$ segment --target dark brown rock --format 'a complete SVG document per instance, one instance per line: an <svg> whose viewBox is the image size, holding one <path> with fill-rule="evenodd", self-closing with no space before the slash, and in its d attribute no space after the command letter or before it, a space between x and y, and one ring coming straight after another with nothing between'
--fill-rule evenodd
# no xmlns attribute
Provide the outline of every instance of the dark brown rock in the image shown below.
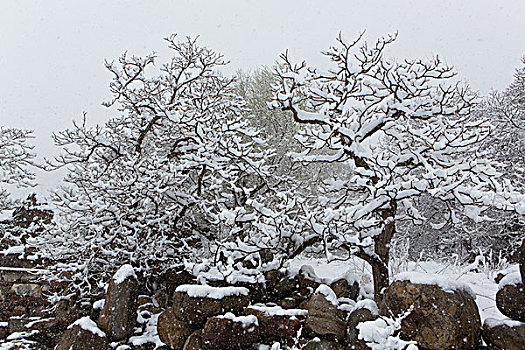
<svg viewBox="0 0 525 350"><path fill-rule="evenodd" d="M7 322L11 317L18 316L30 315L36 317L42 317L46 316L46 310L49 304L48 301L43 298L41 298L26 296L27 297L11 294L6 301L0 303L0 322Z"/></svg>
<svg viewBox="0 0 525 350"><path fill-rule="evenodd" d="M133 268L129 265L123 265L117 272L110 282L105 301L104 307L98 320L98 325L108 336L110 340L114 341L123 339L131 334L136 323L137 300L138 294L138 282L133 272Z"/></svg>
<svg viewBox="0 0 525 350"><path fill-rule="evenodd" d="M244 313L247 315L253 315L257 317L259 324L261 337L265 339L271 339L272 337L281 338L292 338L296 337L300 329L306 324L307 312L304 310L295 309L289 310L283 309L279 307L266 307L263 305L255 305L245 309Z"/></svg>
<svg viewBox="0 0 525 350"><path fill-rule="evenodd" d="M317 292L311 297L308 303L308 316L306 320L306 328L317 335L325 337L332 337L339 340L343 339L345 332L346 324L344 320L344 312L338 309L336 305L329 301L323 293ZM332 293L328 286L323 286ZM333 295L335 299L335 292Z"/></svg>
<svg viewBox="0 0 525 350"><path fill-rule="evenodd" d="M185 270L181 268L172 268L174 269L169 269L161 273L156 277L155 281L154 290L156 291L155 295L157 300L162 308L167 308L165 307L171 306L171 298L177 287L181 285L194 283L195 277Z"/></svg>
<svg viewBox="0 0 525 350"><path fill-rule="evenodd" d="M6 326L0 325L0 340L5 339L9 334L8 327Z"/></svg>
<svg viewBox="0 0 525 350"><path fill-rule="evenodd" d="M518 321L525 322L525 290L523 282L515 285L511 284L506 285L497 292L496 297L496 303L499 310L506 316L510 318Z"/></svg>
<svg viewBox="0 0 525 350"><path fill-rule="evenodd" d="M298 282L298 290L294 293L293 297L300 301L308 299L316 291L320 284L318 281L320 279L315 273L312 267L308 265L303 265L300 269L298 274L296 278Z"/></svg>
<svg viewBox="0 0 525 350"><path fill-rule="evenodd" d="M56 305L55 312L55 318L57 323L63 328L65 328L81 317L85 316L82 309L80 308L80 304L74 296L69 298L60 300Z"/></svg>
<svg viewBox="0 0 525 350"><path fill-rule="evenodd" d="M9 346L7 349L12 350L49 350L53 349L44 345L32 340L26 339L20 339L12 341L8 342ZM2 345L1 342L0 345Z"/></svg>
<svg viewBox="0 0 525 350"><path fill-rule="evenodd" d="M85 329L76 323L65 331L59 344L55 350L109 350L110 348L107 338L98 332L94 332ZM91 321L93 326L95 326L95 322Z"/></svg>
<svg viewBox="0 0 525 350"><path fill-rule="evenodd" d="M178 319L192 325L203 325L210 317L224 314L228 312L239 314L243 311L245 307L249 305L250 301L250 297L247 295L248 291L245 289L241 289L246 291L245 295L228 295L221 298L203 297L194 297L183 291L176 291L173 296L173 307L175 315ZM216 287L220 294L221 287Z"/></svg>
<svg viewBox="0 0 525 350"><path fill-rule="evenodd" d="M487 319L483 327L482 334L483 338L488 345L497 349L510 350L523 350L525 347L525 324L517 322L507 322L507 324L498 322L494 322L490 319Z"/></svg>
<svg viewBox="0 0 525 350"><path fill-rule="evenodd" d="M476 349L480 341L481 322L477 307L473 297L467 292L463 290L456 290L452 292L445 291L437 285L417 284L406 281L395 281L384 292L380 313L396 317L404 314L413 307L409 315L402 320L400 335L402 339L417 341L419 348L440 350L445 349Z"/></svg>
<svg viewBox="0 0 525 350"><path fill-rule="evenodd" d="M202 331L200 330L196 330L198 331L193 332L187 339L184 345L183 350L206 350L203 343L202 336Z"/></svg>
<svg viewBox="0 0 525 350"><path fill-rule="evenodd" d="M369 349L365 341L359 338L359 330L357 329L357 325L362 322L371 321L377 320L378 316L373 314L369 309L363 308L358 308L350 313L348 320L347 331L345 336L345 340L347 344L352 344L352 349L361 350L365 350Z"/></svg>
<svg viewBox="0 0 525 350"><path fill-rule="evenodd" d="M353 300L357 300L360 291L359 289L359 285L357 281L354 281L351 285L348 280L344 279L339 279L331 283L330 287L335 293L338 298L348 298Z"/></svg>
<svg viewBox="0 0 525 350"><path fill-rule="evenodd" d="M224 350L245 349L256 343L259 339L259 328L256 317L252 316L247 316L235 317L230 313L223 317L219 316L210 318L206 323L202 331L202 340L205 347L214 350Z"/></svg>
<svg viewBox="0 0 525 350"><path fill-rule="evenodd" d="M315 340L311 340L301 349L306 350L342 350L346 349L343 345L334 341L329 340L325 339L313 339Z"/></svg>
<svg viewBox="0 0 525 350"><path fill-rule="evenodd" d="M55 319L43 319L38 321L32 322L28 324L26 330L30 332L34 330L38 331L31 339L45 345L50 348L53 348L59 343L63 328L59 325Z"/></svg>
<svg viewBox="0 0 525 350"><path fill-rule="evenodd" d="M292 296L297 289L299 289L299 283L297 279L286 275L286 274L278 270L275 270L266 272L267 290L269 299L274 300L281 300L288 297Z"/></svg>
<svg viewBox="0 0 525 350"><path fill-rule="evenodd" d="M158 319L157 328L158 333L160 340L174 350L179 350L183 349L185 343L187 338L192 334L193 330L191 327L184 322L177 319L173 308L169 308L161 313Z"/></svg>

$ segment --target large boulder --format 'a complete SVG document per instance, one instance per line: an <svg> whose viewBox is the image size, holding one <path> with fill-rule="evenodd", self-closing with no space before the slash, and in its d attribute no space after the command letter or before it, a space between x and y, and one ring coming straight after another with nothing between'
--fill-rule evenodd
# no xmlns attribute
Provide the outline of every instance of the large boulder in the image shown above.
<svg viewBox="0 0 525 350"><path fill-rule="evenodd" d="M60 342L56 348L56 350L109 350L110 348L108 340L103 331L98 328L95 322L88 317L83 317L71 325L64 333Z"/></svg>
<svg viewBox="0 0 525 350"><path fill-rule="evenodd" d="M214 287L202 285L180 285L176 290L173 296L173 308L176 318L189 324L194 326L199 325L203 325L210 317L220 315L229 312L240 314L250 302L249 292L247 288L239 287Z"/></svg>
<svg viewBox="0 0 525 350"><path fill-rule="evenodd" d="M30 332L37 331L31 339L43 344L52 349L59 343L63 328L57 323L56 319L50 318L42 319L30 323L26 325L26 331Z"/></svg>
<svg viewBox="0 0 525 350"><path fill-rule="evenodd" d="M501 321L489 318L485 320L483 327L482 334L483 338L488 345L496 349L511 350L523 350L525 347L525 324L518 321L506 320Z"/></svg>
<svg viewBox="0 0 525 350"><path fill-rule="evenodd" d="M247 315L253 315L257 317L259 323L261 338L268 339L272 337L281 338L292 338L296 337L300 329L302 329L305 324L308 313L308 310L296 309L284 309L278 306L268 306L261 304L255 304L245 309L244 313Z"/></svg>
<svg viewBox="0 0 525 350"><path fill-rule="evenodd" d="M340 340L344 338L346 325L344 312L338 308L337 298L334 292L326 285L320 285L308 302L307 308L308 314L306 321L306 328L317 335L325 337L334 338Z"/></svg>
<svg viewBox="0 0 525 350"><path fill-rule="evenodd" d="M376 320L379 316L369 309L363 307L357 308L351 312L348 318L347 331L345 336L345 340L347 344L352 344L352 349L361 350L365 350L369 349L364 340L359 338L359 330L357 327L359 323L363 322L372 321Z"/></svg>
<svg viewBox="0 0 525 350"><path fill-rule="evenodd" d="M202 331L202 340L205 347L214 350L224 350L245 349L255 344L259 339L259 331L258 320L254 315L242 316L237 317L231 313L227 313L223 316L219 316L211 317L206 323Z"/></svg>
<svg viewBox="0 0 525 350"><path fill-rule="evenodd" d="M133 268L131 265L123 265L114 275L109 285L103 309L98 320L98 325L107 335L113 341L124 339L132 333L136 323L137 300L138 292L138 284L137 277Z"/></svg>
<svg viewBox="0 0 525 350"><path fill-rule="evenodd" d="M161 313L158 318L157 329L160 340L174 350L182 350L187 338L193 333L193 329L188 325L184 322L177 319L173 308L169 308Z"/></svg>
<svg viewBox="0 0 525 350"><path fill-rule="evenodd" d="M200 330L196 330L198 331L193 332L187 339L184 345L183 350L206 350L203 343L202 336L202 331Z"/></svg>
<svg viewBox="0 0 525 350"><path fill-rule="evenodd" d="M506 316L512 319L525 322L525 286L522 282L520 272L515 272L509 274L502 279L499 284L499 289L496 295L496 303L499 310Z"/></svg>
<svg viewBox="0 0 525 350"><path fill-rule="evenodd" d="M399 280L394 282L385 290L380 308L381 313L393 317L406 315L401 324L400 337L405 340L416 341L421 348L428 349L475 349L480 341L481 321L472 291L465 285L448 281L441 281L437 276L431 279L426 275L417 275L412 272L401 277L411 278L414 283L406 280ZM428 280L441 285L427 284Z"/></svg>

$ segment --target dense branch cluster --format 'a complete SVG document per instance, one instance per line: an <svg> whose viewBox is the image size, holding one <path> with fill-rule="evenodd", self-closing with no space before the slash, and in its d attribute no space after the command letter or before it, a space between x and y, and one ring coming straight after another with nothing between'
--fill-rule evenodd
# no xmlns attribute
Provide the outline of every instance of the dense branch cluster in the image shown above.
<svg viewBox="0 0 525 350"><path fill-rule="evenodd" d="M5 185L28 186L34 184L34 174L28 168L33 162L35 156L33 153L33 147L28 141L33 137L31 131L12 128L8 128L0 127L0 185ZM9 197L8 192L5 188L0 188L0 211L13 207L13 202Z"/></svg>
<svg viewBox="0 0 525 350"><path fill-rule="evenodd" d="M384 58L384 50L396 38L390 37L378 40L374 46L359 45L360 39L348 44L339 36L337 45L324 53L333 63L329 72L321 72L304 64L293 64L285 53L282 57L282 64L277 72L282 82L275 92L273 106L290 112L296 121L307 126L297 138L304 150L294 155L299 162L347 162L354 171L349 179L334 179L323 184L324 194L313 209L316 213L312 229L323 237L323 241L333 243L327 248L338 249L342 248L372 263L375 281L388 281L388 260L390 243L395 232L396 222L407 219L418 222L425 220L416 206L416 199L425 194L448 203L458 202L472 218L477 218L489 204L505 210L516 210L523 214L523 197L498 180L499 174L487 161L480 157L479 146L492 132L489 121L473 118L472 112L476 97L454 80L454 72L436 57L433 61L409 60L398 62ZM454 206L450 206L447 220L455 221ZM376 294L387 285L376 285Z"/></svg>
<svg viewBox="0 0 525 350"><path fill-rule="evenodd" d="M115 62L105 62L112 79L109 88L113 98L105 104L117 114L102 125L90 126L86 117L54 135L55 144L62 149L61 155L46 163L47 170L66 169L64 184L53 193L54 223L44 222L31 242L41 257L54 261L57 268L72 272L75 287L87 293L103 284L118 266L128 262L147 278L176 264L191 267L196 274L219 273L227 280L258 278L265 267L281 266L307 250L325 254L330 259L345 259L354 254L372 265L377 299L388 282L388 266L392 240L399 229L429 220L433 228L442 229L465 223L464 219L483 221L491 210L521 218L525 212L524 187L524 70L519 70L514 83L504 93L498 93L480 104L475 94L456 80L454 70L439 59L395 61L384 56L395 35L380 39L373 45L363 43L362 35L351 43L338 36L336 45L324 52L332 67L325 72L302 63L294 64L285 52L272 75L267 70L260 80L236 81L221 74L219 69L227 63L221 55L197 44L196 38L177 41L175 35L165 39L174 56L162 65L155 55L137 57L124 54ZM28 131L1 128L0 133L0 183L30 185L35 177L26 168L34 162ZM0 192L0 211L7 206L7 192ZM271 98L269 113L257 90Z"/></svg>
<svg viewBox="0 0 525 350"><path fill-rule="evenodd" d="M88 127L86 120L56 134L55 141L65 152L49 164L50 168L67 167L66 184L54 194L60 220L57 230L40 241L57 260L74 261L75 270L101 273L125 262L143 267L144 271L203 257L207 242L214 243L238 234L242 223L251 220L243 209L249 199L265 188L268 169L263 160L269 155L256 131L247 125L243 103L234 93L231 79L222 77L216 69L225 64L222 56L206 48L199 47L194 39L178 42L171 36L167 41L175 56L154 75L156 56L141 58L123 55L117 63L106 63L107 68L114 76L109 88L115 98L107 106L117 105L121 115L111 119L103 126Z"/></svg>

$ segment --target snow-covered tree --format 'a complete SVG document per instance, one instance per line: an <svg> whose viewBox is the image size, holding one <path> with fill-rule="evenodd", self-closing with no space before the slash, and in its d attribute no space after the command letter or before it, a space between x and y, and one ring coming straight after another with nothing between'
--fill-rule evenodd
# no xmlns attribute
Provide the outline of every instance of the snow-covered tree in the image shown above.
<svg viewBox="0 0 525 350"><path fill-rule="evenodd" d="M458 215L460 222L453 225L449 224L438 228L432 227L447 215L447 204L424 197L421 200L421 209L426 217L432 218L422 225L404 224L400 227L401 235L409 238L412 256L417 256L424 251L426 257L438 258L454 256L459 259L472 261L481 251L487 256L493 255L494 260L516 258L516 251L525 235L525 217L517 213L503 211L495 209L486 210L491 221L475 222L464 215ZM489 121L492 125L491 133L480 146L480 152L502 174L501 179L509 181L522 193L525 187L525 67L516 70L514 79L507 89L493 92L481 100L473 112L476 118Z"/></svg>
<svg viewBox="0 0 525 350"><path fill-rule="evenodd" d="M223 56L197 44L196 40L189 38L179 42L173 35L166 40L174 55L166 64L159 65L155 56L131 57L125 54L116 62L106 62L106 68L114 75L109 88L114 97L106 106L117 106L119 114L102 125L89 127L85 118L68 129L54 135L55 142L64 152L49 165L52 170L63 166L69 169L64 186L55 193L58 227L48 236L42 236L41 242L47 255L54 258L64 268L80 273L76 276L80 287L93 285L91 278L101 279L123 263L130 263L140 268L145 275L185 260L200 259L206 255L207 244L235 239L243 234L242 225L251 220L244 205L266 188L269 170L264 161L268 154L257 132L247 124L245 104L234 92L233 79L222 76L217 69L226 64Z"/></svg>
<svg viewBox="0 0 525 350"><path fill-rule="evenodd" d="M313 196L317 194L317 187L320 182L336 173L340 174L349 171L343 164L334 163L329 165L325 164L305 163L293 162L290 153L298 152L301 146L295 139L296 135L303 126L296 123L288 116L287 112L268 107L268 103L272 98L274 85L278 83L278 78L270 67L263 67L256 70L248 72L239 71L237 75L236 90L246 103L246 107L251 111L248 117L249 124L256 128L267 141L268 147L272 148L272 156L266 161L274 166L273 175L282 181L288 179L287 186L290 186L290 181L296 184L300 184L299 190L303 196Z"/></svg>
<svg viewBox="0 0 525 350"><path fill-rule="evenodd" d="M33 138L31 131L13 128L0 127L0 185L30 186L34 184L35 177L29 168L33 163L35 156L33 152L33 147L28 141ZM14 202L10 199L8 189L0 187L0 211L13 207Z"/></svg>
<svg viewBox="0 0 525 350"><path fill-rule="evenodd" d="M305 62L293 64L286 53L282 55L282 63L276 73L280 78L280 85L275 89L273 107L289 112L295 121L305 126L297 137L304 150L294 155L299 162L346 163L353 169L347 178L337 177L325 182L322 188L323 195L311 210L310 228L321 238L327 253L342 249L367 261L372 266L376 299L380 299L382 289L388 285L388 266L391 241L396 232L396 225L405 220L422 223L425 219L418 209L418 200L423 194L452 205L447 206L448 213L443 224L457 221L456 208L464 208L467 215L476 220L483 218L482 211L491 205L504 210L525 211L523 195L513 192L509 184L497 181L499 175L489 162L480 157L480 143L490 135L492 129L489 122L472 117L476 97L454 79L455 72L437 57L431 61L415 60L396 61L384 57L385 48L395 40L395 35L380 39L374 45L360 44L362 36L350 44L338 36L337 45L323 53L333 62L331 68L325 72L307 66Z"/></svg>

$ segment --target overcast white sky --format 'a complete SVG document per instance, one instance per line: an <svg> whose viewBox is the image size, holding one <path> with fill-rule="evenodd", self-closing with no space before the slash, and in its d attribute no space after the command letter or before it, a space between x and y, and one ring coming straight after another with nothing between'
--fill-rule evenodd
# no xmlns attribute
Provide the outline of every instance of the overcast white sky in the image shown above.
<svg viewBox="0 0 525 350"><path fill-rule="evenodd" d="M429 58L437 54L456 67L461 77L469 82L473 88L485 93L493 89L502 89L509 83L525 52L525 0L519 0L412 0L407 0L275 1L271 0L257 1L114 1L106 0L72 1L45 0L39 1L2 0L0 11L0 125L23 127L35 130L37 151L48 154L52 152L50 137L52 131L67 127L85 111L93 122L102 122L115 111L106 111L99 103L108 99L107 88L110 76L103 67L104 58L114 59L124 51L139 55L155 51L162 55L166 52L162 38L172 33L201 36L201 43L223 53L231 62L228 72L272 64L287 47L293 58L321 66L326 62L318 52L330 46L340 30L349 39L365 29L369 40L398 30L400 36L388 53L392 56Z"/></svg>

